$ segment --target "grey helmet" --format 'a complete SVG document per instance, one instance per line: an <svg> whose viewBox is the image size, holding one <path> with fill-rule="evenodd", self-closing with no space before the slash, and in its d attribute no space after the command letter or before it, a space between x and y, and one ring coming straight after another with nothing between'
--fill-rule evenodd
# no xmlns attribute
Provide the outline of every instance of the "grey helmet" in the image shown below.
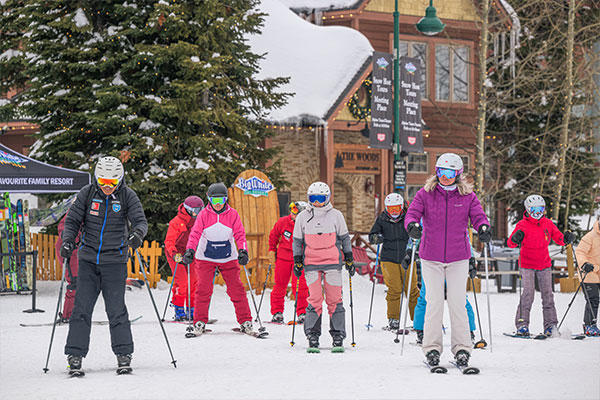
<svg viewBox="0 0 600 400"><path fill-rule="evenodd" d="M542 196L533 194L529 196L525 199L524 204L526 210L529 215L535 219L539 219L543 216L545 212L545 208L546 204L544 199Z"/></svg>
<svg viewBox="0 0 600 400"><path fill-rule="evenodd" d="M208 198L215 197L228 197L228 192L227 188L224 183L220 182L216 183L214 183L210 185L206 193L206 194Z"/></svg>

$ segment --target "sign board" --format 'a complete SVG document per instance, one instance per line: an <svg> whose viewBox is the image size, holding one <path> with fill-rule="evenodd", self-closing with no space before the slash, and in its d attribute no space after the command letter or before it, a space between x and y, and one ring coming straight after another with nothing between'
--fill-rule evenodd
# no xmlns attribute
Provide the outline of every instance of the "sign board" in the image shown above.
<svg viewBox="0 0 600 400"><path fill-rule="evenodd" d="M372 92L371 97L371 120L370 141L369 146L373 148L390 149L392 145L393 137L393 99L392 54L374 51L373 56L372 83L371 88Z"/></svg>
<svg viewBox="0 0 600 400"><path fill-rule="evenodd" d="M381 164L381 151L377 149L369 149L366 145L352 144L345 144L335 143L334 146L335 159L334 166L334 172L347 173L370 174L380 174Z"/></svg>
<svg viewBox="0 0 600 400"><path fill-rule="evenodd" d="M399 133L402 150L411 153L423 153L422 123L421 112L421 63L419 59L406 57L400 57L400 101L399 105L400 119L400 131Z"/></svg>
<svg viewBox="0 0 600 400"><path fill-rule="evenodd" d="M403 192L406 186L406 162L404 158L402 158L399 160L394 162L394 187L396 192L400 191Z"/></svg>
<svg viewBox="0 0 600 400"><path fill-rule="evenodd" d="M256 176L253 176L247 179L238 176L238 180L235 187L243 191L243 195L251 195L255 197L264 196L268 196L270 191L274 190L274 185L266 179L262 179Z"/></svg>

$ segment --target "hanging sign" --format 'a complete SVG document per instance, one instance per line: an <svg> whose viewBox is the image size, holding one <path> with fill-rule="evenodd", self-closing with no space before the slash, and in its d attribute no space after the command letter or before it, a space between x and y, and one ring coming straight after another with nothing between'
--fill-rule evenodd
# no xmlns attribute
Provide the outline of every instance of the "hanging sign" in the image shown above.
<svg viewBox="0 0 600 400"><path fill-rule="evenodd" d="M371 120L370 141L369 146L372 148L391 149L393 137L393 105L392 60L392 54L374 51L373 55L372 84L371 88L372 92L371 97Z"/></svg>
<svg viewBox="0 0 600 400"><path fill-rule="evenodd" d="M402 150L411 153L423 153L422 125L421 112L421 63L419 59L406 57L400 57L400 101L399 105L400 119L400 129L399 133Z"/></svg>

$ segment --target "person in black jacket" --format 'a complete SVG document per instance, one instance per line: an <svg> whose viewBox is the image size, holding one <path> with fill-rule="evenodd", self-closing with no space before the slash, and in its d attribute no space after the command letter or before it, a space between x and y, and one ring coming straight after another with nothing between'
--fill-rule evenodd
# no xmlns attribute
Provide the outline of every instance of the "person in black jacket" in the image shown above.
<svg viewBox="0 0 600 400"><path fill-rule="evenodd" d="M411 254L406 252L409 237L404 227L404 199L399 193L391 193L384 199L385 210L379 215L370 231L369 240L372 244L382 245L379 256L385 284L388 288L386 299L387 303L388 329L395 331L399 329L400 300L403 287L405 295L410 277L405 272L410 265ZM419 290L417 286L417 277L416 268L412 268L412 280L409 299L409 309L412 320L414 316L414 311L419 295ZM407 283L402 282L406 278Z"/></svg>
<svg viewBox="0 0 600 400"><path fill-rule="evenodd" d="M124 299L127 274L127 264L129 249L136 250L141 244L148 230L147 221L141 203L135 192L126 186L124 179L124 169L119 159L112 157L102 157L95 167L95 181L81 189L66 218L62 238L61 256L68 259L74 249L77 235L81 228L81 238L79 250L79 269L74 307L69 326L69 331L65 348L71 375L84 375L81 369L82 359L88 354L93 309L98 296L102 292L109 321L112 349L117 357L118 364L117 373L131 372L130 361L134 348L128 313Z"/></svg>

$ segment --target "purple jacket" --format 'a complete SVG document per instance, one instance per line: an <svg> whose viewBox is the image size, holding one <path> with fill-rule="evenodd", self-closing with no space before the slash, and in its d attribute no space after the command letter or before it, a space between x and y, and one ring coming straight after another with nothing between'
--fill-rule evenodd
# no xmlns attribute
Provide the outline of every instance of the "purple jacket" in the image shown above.
<svg viewBox="0 0 600 400"><path fill-rule="evenodd" d="M422 259L446 263L469 259L471 255L468 232L469 218L476 231L483 224L490 224L475 193L471 192L462 196L458 190L447 191L437 185L429 192L422 188L418 191L407 212L405 219L405 228L412 222L419 222L422 218L423 236L420 244L419 255Z"/></svg>

